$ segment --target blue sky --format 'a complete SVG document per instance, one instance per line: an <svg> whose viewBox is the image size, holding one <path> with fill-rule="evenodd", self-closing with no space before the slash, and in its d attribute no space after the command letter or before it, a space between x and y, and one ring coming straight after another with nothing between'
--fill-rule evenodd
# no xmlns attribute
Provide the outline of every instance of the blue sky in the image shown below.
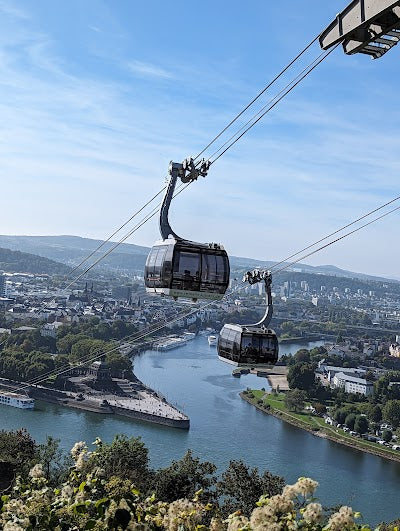
<svg viewBox="0 0 400 531"><path fill-rule="evenodd" d="M0 176L3 199L0 211L1 234L71 234L99 238L106 237L163 185L168 163L197 153L261 88L334 18L347 2L333 2L285 0L281 2L251 1L140 1L56 0L14 1L0 0ZM210 170L209 177L194 184L175 201L172 220L176 233L193 240L222 242L231 254L279 260L382 203L399 195L399 49L395 49L376 62L365 56L345 56L339 48ZM306 261L313 264L332 264L357 271L399 277L398 213ZM155 218L127 241L149 246L159 235ZM321 52L316 44L295 70L261 101L260 106Z"/></svg>

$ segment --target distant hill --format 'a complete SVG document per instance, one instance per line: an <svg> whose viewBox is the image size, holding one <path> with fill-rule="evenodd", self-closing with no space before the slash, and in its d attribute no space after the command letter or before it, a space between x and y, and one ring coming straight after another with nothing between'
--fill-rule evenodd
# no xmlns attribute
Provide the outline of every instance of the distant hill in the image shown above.
<svg viewBox="0 0 400 531"><path fill-rule="evenodd" d="M102 242L98 240L67 235L55 236L14 236L0 235L0 247L5 247L13 250L40 256L51 260L72 266L79 264L88 254L96 249ZM101 268L117 271L136 272L142 271L150 248L131 244L123 243L114 251L101 261ZM344 270L332 265L314 266L299 263L293 266L290 271L350 278L356 278L364 280L388 281L388 279L380 277ZM230 261L232 270L260 267L270 268L276 262L270 261L262 261L250 258L230 256ZM90 260L89 264L99 257L113 246L115 242L107 242ZM399 282L392 278L391 282Z"/></svg>
<svg viewBox="0 0 400 531"><path fill-rule="evenodd" d="M36 255L4 248L0 248L0 269L6 272L19 273L45 274L56 275L54 274L66 275L70 270L70 268L64 264Z"/></svg>
<svg viewBox="0 0 400 531"><path fill-rule="evenodd" d="M102 243L102 241L88 238L83 238L76 236L62 235L60 236L0 236L0 247L6 247L13 250L19 250L25 252L34 254L72 266L76 266ZM101 268L123 271L137 271L143 269L149 249L131 244L120 244L118 248L107 256L101 263ZM108 242L103 246L99 252L94 254L90 261L93 262L114 245L114 242Z"/></svg>

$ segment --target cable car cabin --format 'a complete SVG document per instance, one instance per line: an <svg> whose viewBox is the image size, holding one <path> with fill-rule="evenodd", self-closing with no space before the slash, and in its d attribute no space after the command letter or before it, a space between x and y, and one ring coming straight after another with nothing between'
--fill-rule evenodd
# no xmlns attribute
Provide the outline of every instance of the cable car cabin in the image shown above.
<svg viewBox="0 0 400 531"><path fill-rule="evenodd" d="M230 267L227 254L223 247L217 244L201 244L178 239L169 238L155 243L148 256L145 268L145 284L147 293L155 293L176 298L181 297L190 298L194 300L200 299L217 300L222 299L229 284Z"/></svg>
<svg viewBox="0 0 400 531"><path fill-rule="evenodd" d="M219 359L237 366L254 366L273 367L276 363L278 359L279 348L277 336L273 330L266 328L249 325L225 324L220 333L217 347Z"/></svg>

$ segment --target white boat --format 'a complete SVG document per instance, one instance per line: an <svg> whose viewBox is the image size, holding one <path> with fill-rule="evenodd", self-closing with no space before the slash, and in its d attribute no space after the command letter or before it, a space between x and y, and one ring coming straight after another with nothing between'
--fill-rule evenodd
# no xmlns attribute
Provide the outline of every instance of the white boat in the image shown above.
<svg viewBox="0 0 400 531"><path fill-rule="evenodd" d="M0 391L0 404L8 405L14 407L22 409L34 409L34 400L25 395L20 394L6 391Z"/></svg>
<svg viewBox="0 0 400 531"><path fill-rule="evenodd" d="M210 346L212 345L216 345L217 343L217 336L213 335L209 335L208 338L208 342Z"/></svg>

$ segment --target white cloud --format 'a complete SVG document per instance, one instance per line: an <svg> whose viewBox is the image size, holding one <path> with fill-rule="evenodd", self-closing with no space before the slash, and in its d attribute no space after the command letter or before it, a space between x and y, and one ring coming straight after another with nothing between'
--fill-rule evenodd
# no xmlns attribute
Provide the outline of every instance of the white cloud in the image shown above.
<svg viewBox="0 0 400 531"><path fill-rule="evenodd" d="M178 64L173 73L157 65L136 61L129 62L130 71L137 76L152 79L184 79L183 93L158 89L159 83L147 83L149 90L132 93L129 79L117 81L87 72L78 76L68 73L68 59L55 56L49 36L21 29L13 32L13 47L0 38L0 132L0 178L7 186L7 199L0 212L0 224L4 233L74 234L95 237L107 236L160 188L170 159L182 160L187 155L197 153L251 97L255 90L239 80L234 84L216 64L201 69L202 75L186 75L192 67ZM386 121L379 116L380 129L376 130L377 120L356 118L366 113L362 101L343 106L341 112L309 100L293 91L294 96L282 102L211 169L209 176L193 185L173 203L172 222L178 234L200 241L222 241L233 254L269 259L280 259L395 195L399 167L396 135L390 121L397 124L395 107ZM372 231L309 261L313 263L329 263L373 273L398 263L398 250L391 248L389 219ZM158 237L157 221L153 218L130 242L148 245ZM382 258L391 250L390 262L381 266Z"/></svg>
<svg viewBox="0 0 400 531"><path fill-rule="evenodd" d="M143 77L158 78L171 79L175 76L172 73L159 66L149 63L133 60L128 63L127 66L128 70L134 74Z"/></svg>
<svg viewBox="0 0 400 531"><path fill-rule="evenodd" d="M12 3L5 0L1 0L0 3L0 12L1 12L14 18L24 19L28 19L29 18L29 14L25 11L15 6L15 3Z"/></svg>

